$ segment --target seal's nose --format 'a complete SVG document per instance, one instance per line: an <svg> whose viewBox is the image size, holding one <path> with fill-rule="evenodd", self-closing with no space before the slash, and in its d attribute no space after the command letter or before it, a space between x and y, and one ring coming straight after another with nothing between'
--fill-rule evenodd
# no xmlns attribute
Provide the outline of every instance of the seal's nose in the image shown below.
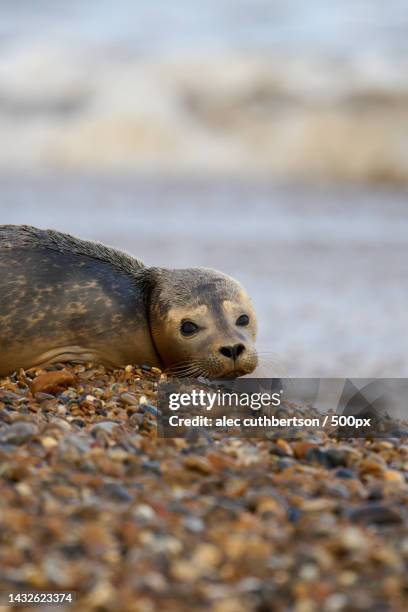
<svg viewBox="0 0 408 612"><path fill-rule="evenodd" d="M224 346L219 349L219 352L224 356L232 359L235 361L245 350L245 346L242 344L235 344L237 345L229 346Z"/></svg>

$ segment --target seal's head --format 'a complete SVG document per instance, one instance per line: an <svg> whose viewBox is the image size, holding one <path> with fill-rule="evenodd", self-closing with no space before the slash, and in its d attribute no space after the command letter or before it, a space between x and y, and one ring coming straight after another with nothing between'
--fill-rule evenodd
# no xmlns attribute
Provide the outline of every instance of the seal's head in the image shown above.
<svg viewBox="0 0 408 612"><path fill-rule="evenodd" d="M244 375L253 371L257 365L257 356L254 346L256 335L256 316L248 296L239 283L226 275L211 269L193 268L180 270L158 269L153 270L153 285L149 303L151 332L156 349L166 369L179 376L203 376L210 379L231 378Z"/></svg>

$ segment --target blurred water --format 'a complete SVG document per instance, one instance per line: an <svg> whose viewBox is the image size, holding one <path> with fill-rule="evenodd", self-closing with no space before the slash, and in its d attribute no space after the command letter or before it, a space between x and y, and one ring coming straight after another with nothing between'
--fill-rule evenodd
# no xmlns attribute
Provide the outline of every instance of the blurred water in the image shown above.
<svg viewBox="0 0 408 612"><path fill-rule="evenodd" d="M204 49L206 52L236 50L250 51L281 50L301 53L305 50L317 52L341 54L364 50L369 52L406 51L408 47L408 14L405 0L330 0L231 0L207 0L203 2L189 2L185 0L157 0L153 2L135 2L123 0L113 3L109 0L73 0L64 3L51 0L18 0L1 0L0 39L44 37L111 49L117 47L155 54Z"/></svg>
<svg viewBox="0 0 408 612"><path fill-rule="evenodd" d="M63 2L40 0L36 2L0 0L0 140L9 144L0 149L0 170L59 169L120 172L125 169L184 175L258 176L288 180L408 183L408 13L405 2L374 0L209 0L197 4L186 0L143 2L95 0Z"/></svg>
<svg viewBox="0 0 408 612"><path fill-rule="evenodd" d="M115 178L69 176L3 178L0 182L0 223L25 223L67 231L85 238L100 240L128 251L150 265L172 267L207 266L217 268L239 279L253 298L260 322L259 349L266 353L259 375L276 373L301 376L408 377L407 331L408 327L408 217L406 213L407 193L390 189L322 188L273 186L269 184L231 181L189 181L138 179L124 176Z"/></svg>

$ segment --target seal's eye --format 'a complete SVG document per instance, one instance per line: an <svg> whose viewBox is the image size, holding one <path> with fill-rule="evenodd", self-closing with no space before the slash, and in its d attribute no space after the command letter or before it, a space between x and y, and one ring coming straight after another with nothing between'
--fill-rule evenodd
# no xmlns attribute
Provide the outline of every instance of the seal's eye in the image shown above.
<svg viewBox="0 0 408 612"><path fill-rule="evenodd" d="M197 326L194 322L188 321L184 321L181 325L181 331L182 335L186 336L190 336L196 333L199 329L198 324Z"/></svg>
<svg viewBox="0 0 408 612"><path fill-rule="evenodd" d="M241 326L247 326L249 323L249 319L248 315L244 314L243 313L236 321L236 325Z"/></svg>

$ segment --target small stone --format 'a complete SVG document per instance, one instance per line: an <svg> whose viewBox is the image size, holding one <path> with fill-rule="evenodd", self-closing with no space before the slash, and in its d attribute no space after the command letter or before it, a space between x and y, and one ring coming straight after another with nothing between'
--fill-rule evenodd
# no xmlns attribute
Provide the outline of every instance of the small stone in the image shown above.
<svg viewBox="0 0 408 612"><path fill-rule="evenodd" d="M99 581L88 593L87 597L89 604L85 607L90 607L101 608L105 608L109 606L109 604L114 602L116 597L116 591L110 583L106 581Z"/></svg>
<svg viewBox="0 0 408 612"><path fill-rule="evenodd" d="M396 483L401 484L405 484L405 479L404 475L400 472L396 470L386 470L384 473L384 480L388 482Z"/></svg>
<svg viewBox="0 0 408 612"><path fill-rule="evenodd" d="M34 437L38 432L38 428L33 424L28 422L20 421L13 424L9 427L1 431L0 436L0 442L15 445L19 445L23 444Z"/></svg>
<svg viewBox="0 0 408 612"><path fill-rule="evenodd" d="M101 421L92 426L90 430L92 434L95 434L99 431L103 431L108 433L111 434L115 428L119 425L116 421Z"/></svg>
<svg viewBox="0 0 408 612"><path fill-rule="evenodd" d="M200 533L204 530L205 526L203 521L199 518L191 516L190 517L186 517L183 522L186 529L193 533Z"/></svg>
<svg viewBox="0 0 408 612"><path fill-rule="evenodd" d="M339 534L340 540L343 547L348 550L364 550L367 548L368 542L367 538L362 531L361 528L353 527L347 527L342 530Z"/></svg>
<svg viewBox="0 0 408 612"><path fill-rule="evenodd" d="M76 418L71 421L72 425L74 425L80 428L82 428L86 426L86 422L82 419L80 418Z"/></svg>
<svg viewBox="0 0 408 612"><path fill-rule="evenodd" d="M278 439L276 443L276 446L279 452L280 451L283 455L292 456L294 455L293 451L290 445L287 441L282 439Z"/></svg>
<svg viewBox="0 0 408 612"><path fill-rule="evenodd" d="M191 455L186 457L184 461L184 465L189 469L197 471L205 475L211 474L215 471L213 465L209 462L207 458L195 455Z"/></svg>
<svg viewBox="0 0 408 612"><path fill-rule="evenodd" d="M319 575L319 570L318 566L314 563L306 563L300 568L299 572L299 576L304 580L308 581L312 581L317 579Z"/></svg>
<svg viewBox="0 0 408 612"><path fill-rule="evenodd" d="M106 483L103 488L103 494L107 497L111 498L115 501L124 502L131 502L133 499L133 497L125 487L118 483Z"/></svg>
<svg viewBox="0 0 408 612"><path fill-rule="evenodd" d="M154 520L156 514L153 508L150 506L146 504L139 504L134 510L134 514L136 517L144 519L149 521Z"/></svg>
<svg viewBox="0 0 408 612"><path fill-rule="evenodd" d="M293 443L292 446L293 452L296 458L299 459L303 459L308 451L317 447L318 446L314 443L301 440L303 441L298 441Z"/></svg>
<svg viewBox="0 0 408 612"><path fill-rule="evenodd" d="M348 587L356 583L358 577L355 572L348 570L346 570L339 575L339 580L338 580L341 585L345 587Z"/></svg>
<svg viewBox="0 0 408 612"><path fill-rule="evenodd" d="M349 514L350 520L361 523L370 524L370 523L379 524L395 524L403 522L401 514L397 509L377 503L369 503L354 509Z"/></svg>
<svg viewBox="0 0 408 612"><path fill-rule="evenodd" d="M31 392L34 394L41 392L42 393L54 394L71 385L75 382L75 378L68 370L61 370L59 371L47 372L36 377L31 384Z"/></svg>
<svg viewBox="0 0 408 612"><path fill-rule="evenodd" d="M125 461L128 459L128 453L123 449L119 447L114 447L110 449L109 450L109 454L110 458L116 461L120 462Z"/></svg>
<svg viewBox="0 0 408 612"><path fill-rule="evenodd" d="M370 487L368 491L367 499L371 501L378 501L383 499L384 498L384 494L383 489L382 487L378 485L373 485L375 486Z"/></svg>
<svg viewBox="0 0 408 612"><path fill-rule="evenodd" d="M247 491L249 486L249 482L245 479L241 478L232 478L227 481L225 487L226 494L231 497L240 497Z"/></svg>
<svg viewBox="0 0 408 612"><path fill-rule="evenodd" d="M367 457L360 462L358 466L361 472L365 474L370 474L377 477L383 477L385 469L385 465L376 459L370 458Z"/></svg>
<svg viewBox="0 0 408 612"><path fill-rule="evenodd" d="M84 437L83 438L76 434L70 434L61 439L59 446L59 452L62 458L69 461L74 461L82 455L86 454L90 449L90 445L88 439Z"/></svg>
<svg viewBox="0 0 408 612"><path fill-rule="evenodd" d="M132 393L128 392L124 393L123 392L120 396L121 400L126 404L131 406L136 405L138 405L138 399L136 395Z"/></svg>
<svg viewBox="0 0 408 612"><path fill-rule="evenodd" d="M336 470L335 475L337 478L346 479L352 479L356 478L356 475L353 470L346 468L340 468Z"/></svg>
<svg viewBox="0 0 408 612"><path fill-rule="evenodd" d="M167 586L167 582L162 574L155 572L150 572L145 574L143 578L143 583L150 589L156 592L164 592Z"/></svg>
<svg viewBox="0 0 408 612"><path fill-rule="evenodd" d="M208 444L212 443L213 439L210 432L204 427L190 427L186 433L183 442L189 445L193 445L197 444L201 441Z"/></svg>
<svg viewBox="0 0 408 612"><path fill-rule="evenodd" d="M404 557L408 559L408 537L406 537L402 540L401 545L401 551L404 556Z"/></svg>
<svg viewBox="0 0 408 612"><path fill-rule="evenodd" d="M246 602L242 601L237 597L229 596L231 597L225 597L218 601L214 603L214 606L212 608L212 612L248 612L249 608Z"/></svg>
<svg viewBox="0 0 408 612"><path fill-rule="evenodd" d="M309 448L306 453L304 457L306 461L319 464L325 467L330 469L332 467L331 462L328 456L327 452L319 448Z"/></svg>
<svg viewBox="0 0 408 612"><path fill-rule="evenodd" d="M16 483L15 487L19 494L23 496L24 497L30 497L33 493L33 492L30 486L24 482L19 482L17 483Z"/></svg>
<svg viewBox="0 0 408 612"><path fill-rule="evenodd" d="M301 517L301 513L299 509L293 506L291 506L287 511L287 517L289 521L293 523L297 523Z"/></svg>
<svg viewBox="0 0 408 612"><path fill-rule="evenodd" d="M328 612L339 612L346 608L348 602L347 597L344 593L335 593L326 598L325 605L324 609Z"/></svg>
<svg viewBox="0 0 408 612"><path fill-rule="evenodd" d="M346 450L335 448L329 448L326 452L327 457L330 465L330 467L334 467L347 466L349 454Z"/></svg>
<svg viewBox="0 0 408 612"><path fill-rule="evenodd" d="M38 392L33 394L35 399L39 402L45 401L48 400L55 400L55 399L54 395L48 393Z"/></svg>
<svg viewBox="0 0 408 612"><path fill-rule="evenodd" d="M192 563L204 570L217 567L221 561L222 557L222 554L218 547L208 543L204 543L199 545L194 552L192 559Z"/></svg>
<svg viewBox="0 0 408 612"><path fill-rule="evenodd" d="M161 410L160 412L158 408L147 403L144 403L140 405L140 410L143 414L148 413L152 415L157 418L161 415Z"/></svg>
<svg viewBox="0 0 408 612"><path fill-rule="evenodd" d="M262 496L257 500L256 509L257 513L261 515L275 515L283 520L287 514L287 510L282 505L275 497L271 496Z"/></svg>
<svg viewBox="0 0 408 612"><path fill-rule="evenodd" d="M332 510L337 506L337 502L335 500L326 498L318 498L314 499L306 500L302 503L301 509L307 512L317 512L328 511Z"/></svg>
<svg viewBox="0 0 408 612"><path fill-rule="evenodd" d="M242 579L237 585L237 589L242 592L254 592L259 591L262 587L262 582L260 579L253 577L249 576L247 577Z"/></svg>
<svg viewBox="0 0 408 612"><path fill-rule="evenodd" d="M48 436L41 439L41 443L44 448L49 449L53 448L58 445L58 441L56 439L49 436Z"/></svg>
<svg viewBox="0 0 408 612"><path fill-rule="evenodd" d="M198 567L193 565L191 562L184 560L178 560L173 563L171 567L172 574L175 579L181 582L195 582L200 576L200 571Z"/></svg>

